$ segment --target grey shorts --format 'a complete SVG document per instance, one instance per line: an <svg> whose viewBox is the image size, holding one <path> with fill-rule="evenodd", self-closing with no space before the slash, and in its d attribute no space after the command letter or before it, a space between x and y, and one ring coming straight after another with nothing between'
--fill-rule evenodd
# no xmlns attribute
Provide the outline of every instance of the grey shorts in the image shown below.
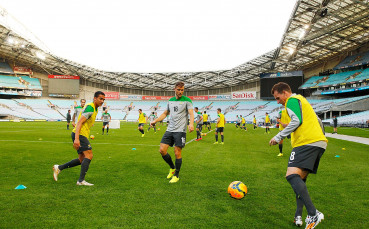
<svg viewBox="0 0 369 229"><path fill-rule="evenodd" d="M293 148L289 159L288 166L289 167L296 167L307 170L311 173L316 174L319 166L320 159L325 151L325 149L315 146L314 146L305 145Z"/></svg>
<svg viewBox="0 0 369 229"><path fill-rule="evenodd" d="M88 150L92 150L92 149L91 145L89 141L85 136L81 135L79 135L80 144L80 148L77 151L78 154L83 154L83 152ZM72 141L74 144L75 137L75 133L73 132L71 133Z"/></svg>
<svg viewBox="0 0 369 229"><path fill-rule="evenodd" d="M166 144L172 147L174 146L172 145L178 146L176 147L184 148L186 143L186 133L184 132L172 132L166 131L162 138L161 143Z"/></svg>

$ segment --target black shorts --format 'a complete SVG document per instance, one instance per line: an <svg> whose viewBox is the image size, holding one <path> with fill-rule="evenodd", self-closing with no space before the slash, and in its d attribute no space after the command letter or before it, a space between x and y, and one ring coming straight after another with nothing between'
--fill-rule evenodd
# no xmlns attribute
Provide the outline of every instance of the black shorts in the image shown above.
<svg viewBox="0 0 369 229"><path fill-rule="evenodd" d="M151 124L152 127L155 127L157 125L155 124Z"/></svg>
<svg viewBox="0 0 369 229"><path fill-rule="evenodd" d="M245 126L247 124L243 123L242 126Z"/></svg>
<svg viewBox="0 0 369 229"><path fill-rule="evenodd" d="M69 124L71 120L67 120L68 125Z"/></svg>
<svg viewBox="0 0 369 229"><path fill-rule="evenodd" d="M196 128L201 129L203 125L204 124L197 124Z"/></svg>
<svg viewBox="0 0 369 229"><path fill-rule="evenodd" d="M221 132L220 133L224 131L224 127L218 127L217 126L216 131L217 133Z"/></svg>
<svg viewBox="0 0 369 229"><path fill-rule="evenodd" d="M240 123L236 123L236 126L240 126Z"/></svg>
<svg viewBox="0 0 369 229"><path fill-rule="evenodd" d="M141 127L142 126L143 128L144 124L145 123L140 123L139 122L138 127Z"/></svg>
<svg viewBox="0 0 369 229"><path fill-rule="evenodd" d="M103 122L103 126L109 125L109 122Z"/></svg>
<svg viewBox="0 0 369 229"><path fill-rule="evenodd" d="M89 141L85 136L81 135L79 135L80 144L80 148L77 150L78 154L83 154L83 152L88 150L92 150L92 149L91 145ZM75 137L75 133L73 132L71 133L72 141L74 144Z"/></svg>
<svg viewBox="0 0 369 229"><path fill-rule="evenodd" d="M316 146L312 146L305 145L293 148L289 159L288 166L289 167L296 167L307 170L311 173L316 174L319 165L320 159L323 154L325 151L325 149Z"/></svg>
<svg viewBox="0 0 369 229"><path fill-rule="evenodd" d="M264 125L268 127L272 125L270 123L266 123L266 124Z"/></svg>
<svg viewBox="0 0 369 229"><path fill-rule="evenodd" d="M337 128L337 124L334 124L333 127L336 128Z"/></svg>
<svg viewBox="0 0 369 229"><path fill-rule="evenodd" d="M178 146L176 147L184 148L186 143L186 133L184 132L170 132L166 131L162 138L161 143L166 144L172 147L174 146L172 145Z"/></svg>

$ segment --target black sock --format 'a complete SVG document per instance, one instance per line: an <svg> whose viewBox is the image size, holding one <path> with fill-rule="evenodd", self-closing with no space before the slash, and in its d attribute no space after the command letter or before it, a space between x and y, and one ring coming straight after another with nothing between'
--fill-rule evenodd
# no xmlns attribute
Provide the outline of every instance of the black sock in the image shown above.
<svg viewBox="0 0 369 229"><path fill-rule="evenodd" d="M197 138L198 140L201 136L200 131L197 131Z"/></svg>
<svg viewBox="0 0 369 229"><path fill-rule="evenodd" d="M174 176L177 176L178 178L180 170L182 163L182 158L179 159L176 159L175 162L176 170Z"/></svg>
<svg viewBox="0 0 369 229"><path fill-rule="evenodd" d="M102 132L104 135L104 128L102 128Z"/></svg>
<svg viewBox="0 0 369 229"><path fill-rule="evenodd" d="M170 155L169 154L168 152L165 156L162 156L162 157L165 161L170 167L172 169L174 169L175 168L172 160Z"/></svg>
<svg viewBox="0 0 369 229"><path fill-rule="evenodd" d="M156 127L154 127L154 131L156 132Z"/></svg>
<svg viewBox="0 0 369 229"><path fill-rule="evenodd" d="M224 135L221 135L221 139L223 143L224 141Z"/></svg>
<svg viewBox="0 0 369 229"><path fill-rule="evenodd" d="M296 193L296 208L295 217L300 216L302 216L303 209L304 203L300 197L299 199L299 197ZM303 182L306 183L306 179L303 179Z"/></svg>
<svg viewBox="0 0 369 229"><path fill-rule="evenodd" d="M91 160L87 158L84 158L81 164L81 169L80 176L78 181L81 182L85 179L85 176L89 168L89 167Z"/></svg>
<svg viewBox="0 0 369 229"><path fill-rule="evenodd" d="M309 215L312 216L316 215L316 209L309 195L306 185L298 174L293 174L286 177L287 180L290 184L294 191L303 202L307 210Z"/></svg>
<svg viewBox="0 0 369 229"><path fill-rule="evenodd" d="M215 135L216 142L218 142L218 135Z"/></svg>
<svg viewBox="0 0 369 229"><path fill-rule="evenodd" d="M143 130L139 129L139 131L143 134L144 134Z"/></svg>
<svg viewBox="0 0 369 229"><path fill-rule="evenodd" d="M268 132L268 128L266 128L266 134Z"/></svg>
<svg viewBox="0 0 369 229"><path fill-rule="evenodd" d="M109 130L109 127L107 127L107 134Z"/></svg>
<svg viewBox="0 0 369 229"><path fill-rule="evenodd" d="M144 134L144 129L141 130L142 134Z"/></svg>
<svg viewBox="0 0 369 229"><path fill-rule="evenodd" d="M147 131L149 131L151 127L149 127Z"/></svg>
<svg viewBox="0 0 369 229"><path fill-rule="evenodd" d="M69 125L67 125L67 129L69 129Z"/></svg>
<svg viewBox="0 0 369 229"><path fill-rule="evenodd" d="M282 154L283 144L279 144L279 149L281 154Z"/></svg>
<svg viewBox="0 0 369 229"><path fill-rule="evenodd" d="M81 164L78 158L76 159L74 159L62 165L59 165L59 170L62 170L68 168L74 167L80 165L81 165Z"/></svg>

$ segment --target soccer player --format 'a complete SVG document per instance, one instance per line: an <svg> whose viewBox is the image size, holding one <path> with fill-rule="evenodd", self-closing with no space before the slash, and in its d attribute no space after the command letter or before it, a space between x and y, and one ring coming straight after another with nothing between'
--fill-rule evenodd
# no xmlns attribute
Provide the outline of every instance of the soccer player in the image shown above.
<svg viewBox="0 0 369 229"><path fill-rule="evenodd" d="M177 82L174 89L175 93L175 97L169 99L167 107L165 111L156 119L151 123L152 125L164 119L168 114L170 120L169 124L165 133L162 138L160 145L160 152L164 160L170 167L169 173L167 179L171 179L169 183L174 183L178 182L179 178L179 174L182 163L182 158L181 154L182 150L185 146L186 140L186 133L188 114L190 115L190 121L188 127L189 132L192 132L194 129L194 120L193 105L191 99L183 95L185 87L184 82ZM176 160L174 165L170 155L167 153L169 146L173 147L173 144Z"/></svg>
<svg viewBox="0 0 369 229"><path fill-rule="evenodd" d="M154 121L157 117L153 111L148 118L150 122ZM153 127L155 134L156 132L156 124L152 125L150 123L150 125L147 131L149 132L150 128Z"/></svg>
<svg viewBox="0 0 369 229"><path fill-rule="evenodd" d="M201 134L203 123L203 118L202 113L198 111L198 107L195 107L194 109L196 116L197 114L196 118L196 122L197 126L196 124L197 137L196 141L198 141L202 140Z"/></svg>
<svg viewBox="0 0 369 229"><path fill-rule="evenodd" d="M284 109L279 112L277 117L277 121L279 124L279 130L280 132L284 130L283 129L287 127L287 126L290 121L290 120L287 114L285 109ZM283 138L279 143L279 149L280 153L276 156L283 156Z"/></svg>
<svg viewBox="0 0 369 229"><path fill-rule="evenodd" d="M268 133L269 135L270 131L269 127L271 124L270 115L269 117L268 113L266 113L265 122L266 129L266 133Z"/></svg>
<svg viewBox="0 0 369 229"><path fill-rule="evenodd" d="M66 115L67 125L67 130L69 130L69 126L71 119L71 110L68 110L67 117Z"/></svg>
<svg viewBox="0 0 369 229"><path fill-rule="evenodd" d="M102 114L101 119L103 121L102 134L103 135L104 135L105 125L107 128L107 132L106 132L108 136L109 127L109 123L111 120L111 116L107 111L109 110L105 109L104 113Z"/></svg>
<svg viewBox="0 0 369 229"><path fill-rule="evenodd" d="M277 145L281 140L291 134L291 143L293 148L289 160L286 175L286 179L290 184L296 195L297 208L295 215L295 223L298 227L302 225L302 212L304 204L308 212L306 220L306 228L314 228L324 219L324 215L316 209L310 197L306 184L307 176L311 173L316 174L321 156L323 155L327 146L327 140L318 121L317 117L312 107L306 99L302 96L297 94L293 94L289 85L283 82L279 82L273 86L271 91L278 103L284 105L288 116L291 120L286 128L280 132L270 140L269 145Z"/></svg>
<svg viewBox="0 0 369 229"><path fill-rule="evenodd" d="M336 133L337 135L337 127L338 121L336 117L337 116L333 116L333 125L334 129L332 134Z"/></svg>
<svg viewBox="0 0 369 229"><path fill-rule="evenodd" d="M144 132L144 128L143 130L144 125L147 121L146 120L147 117L145 113L142 112L142 109L139 109L139 117L137 121L139 122L138 129L142 134L142 136L143 138L145 134Z"/></svg>
<svg viewBox="0 0 369 229"><path fill-rule="evenodd" d="M237 120L235 125L237 129L239 127L240 127L241 120L239 116L237 114L236 116Z"/></svg>
<svg viewBox="0 0 369 229"><path fill-rule="evenodd" d="M208 113L207 115L206 111L204 111L203 118L203 125L208 128L209 132L211 129L211 125L208 118Z"/></svg>
<svg viewBox="0 0 369 229"><path fill-rule="evenodd" d="M254 131L257 127L257 123L255 115L253 117L253 125Z"/></svg>
<svg viewBox="0 0 369 229"><path fill-rule="evenodd" d="M94 123L98 112L98 107L102 106L104 102L105 98L105 94L100 91L95 92L93 102L88 104L84 107L82 111L79 115L77 125L73 130L71 135L73 143L73 147L77 150L78 154L78 158L72 160L62 165L54 165L53 168L53 175L56 182L59 174L62 170L80 165L81 165L80 177L77 182L77 185L93 186L94 185L85 181L85 176L89 168L90 163L93 157L92 148L88 139L90 134L90 130Z"/></svg>
<svg viewBox="0 0 369 229"><path fill-rule="evenodd" d="M247 131L246 123L244 117L241 116L243 115L240 115L241 119L241 125L242 123L241 129L245 129L243 130Z"/></svg>
<svg viewBox="0 0 369 229"><path fill-rule="evenodd" d="M218 119L216 125L215 137L216 141L214 144L218 144L218 133L222 134L221 135L221 144L224 144L224 135L223 135L225 123L226 121L224 116L221 112L221 110L219 107L217 110L218 115Z"/></svg>
<svg viewBox="0 0 369 229"><path fill-rule="evenodd" d="M73 127L75 127L78 120L79 115L82 110L84 107L86 103L86 100L85 99L81 99L80 101L81 105L74 108L74 113L72 119L72 123Z"/></svg>

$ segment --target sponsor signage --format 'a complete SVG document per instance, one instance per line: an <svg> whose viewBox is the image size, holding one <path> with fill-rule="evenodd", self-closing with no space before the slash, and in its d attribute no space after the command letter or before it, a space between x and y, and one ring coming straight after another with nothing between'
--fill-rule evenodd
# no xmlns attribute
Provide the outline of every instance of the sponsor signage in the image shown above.
<svg viewBox="0 0 369 229"><path fill-rule="evenodd" d="M0 94L9 95L19 95L24 96L37 97L41 97L42 95L42 91L25 90L16 91L8 90L10 91L3 90L5 91L0 91Z"/></svg>
<svg viewBox="0 0 369 229"><path fill-rule="evenodd" d="M234 92L231 94L231 98L234 99L241 99L239 100L248 99L256 99L256 91L246 91L242 92Z"/></svg>
<svg viewBox="0 0 369 229"><path fill-rule="evenodd" d="M59 79L72 79L79 80L80 78L79 76L75 76L59 75L48 75L48 78Z"/></svg>
<svg viewBox="0 0 369 229"><path fill-rule="evenodd" d="M63 94L49 94L50 97L54 97L67 98L77 98L77 95L73 95Z"/></svg>
<svg viewBox="0 0 369 229"><path fill-rule="evenodd" d="M123 100L142 100L142 96L140 95L120 95L120 99Z"/></svg>
<svg viewBox="0 0 369 229"><path fill-rule="evenodd" d="M168 100L174 96L142 96L142 100Z"/></svg>
<svg viewBox="0 0 369 229"><path fill-rule="evenodd" d="M231 95L209 95L208 98L208 100L229 100L231 99Z"/></svg>
<svg viewBox="0 0 369 229"><path fill-rule="evenodd" d="M33 71L29 68L17 66L16 65L13 69L14 73L17 74L27 74L32 75L33 73Z"/></svg>
<svg viewBox="0 0 369 229"><path fill-rule="evenodd" d="M119 92L104 92L105 96L105 99L108 100L119 100L120 98Z"/></svg>
<svg viewBox="0 0 369 229"><path fill-rule="evenodd" d="M260 78L268 78L285 77L290 77L299 76L303 76L303 72L301 71L292 71L290 72L285 72L269 73L262 73L260 74Z"/></svg>
<svg viewBox="0 0 369 229"><path fill-rule="evenodd" d="M208 96L190 96L188 97L192 100L208 100Z"/></svg>

